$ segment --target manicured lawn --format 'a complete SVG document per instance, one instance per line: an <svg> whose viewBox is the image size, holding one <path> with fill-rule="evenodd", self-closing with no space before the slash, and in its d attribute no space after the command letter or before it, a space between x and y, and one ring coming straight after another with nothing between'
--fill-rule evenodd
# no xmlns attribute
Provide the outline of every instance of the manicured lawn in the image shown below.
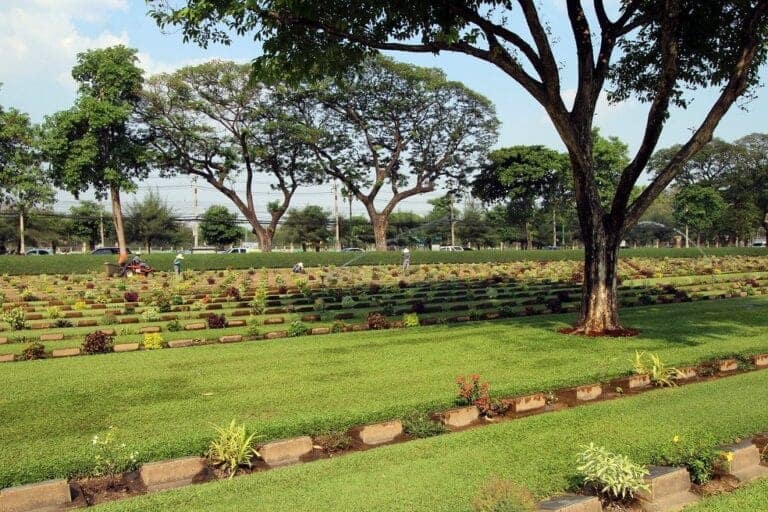
<svg viewBox="0 0 768 512"><path fill-rule="evenodd" d="M669 364L691 363L728 354L768 352L768 297L628 309L624 315L626 324L642 329L644 335L631 339L589 339L559 335L555 329L574 319L566 315L473 324L345 334L181 349L2 364L0 368L0 461L0 487L87 472L92 465L89 438L112 425L120 428L128 444L146 461L203 452L211 433L211 424L237 419L259 430L268 439L399 417L414 408L428 410L450 406L455 395L455 377L461 374L478 373L490 382L495 394L516 395L607 379L628 372L635 349L657 352Z"/></svg>
<svg viewBox="0 0 768 512"><path fill-rule="evenodd" d="M236 269L259 268L289 268L298 261L302 261L307 268L325 265L366 265L401 264L402 256L399 251L347 253L342 252L302 253L255 253L227 255L223 254L196 254L185 256L185 268L200 270L232 268ZM583 259L583 250L483 250L459 252L435 251L413 251L412 265L439 263L489 263L494 262L579 260ZM14 275L31 274L47 274L104 272L104 262L115 262L117 257L73 254L38 257L0 256L0 268L5 273ZM745 255L752 256L768 256L765 248L706 248L701 251L697 249L664 249L644 248L622 250L620 257L665 258L699 258L705 254L710 256ZM172 262L176 252L141 255L143 259L159 271L172 271Z"/></svg>
<svg viewBox="0 0 768 512"><path fill-rule="evenodd" d="M707 383L657 391L617 401L607 402L443 436L239 478L150 495L97 508L101 512L206 511L291 511L464 512L480 485L491 475L509 478L528 487L540 498L565 490L575 472L575 457L583 445L592 441L613 451L626 453L638 463L648 463L664 442L668 443L674 435L706 441L713 446L758 432L768 424L768 370ZM702 509L716 511L759 511L765 508L747 506L753 498L745 498L744 507Z"/></svg>
<svg viewBox="0 0 768 512"><path fill-rule="evenodd" d="M686 509L686 512L763 512L768 511L768 480L761 480L752 484L736 490L732 493L708 498L696 505Z"/></svg>

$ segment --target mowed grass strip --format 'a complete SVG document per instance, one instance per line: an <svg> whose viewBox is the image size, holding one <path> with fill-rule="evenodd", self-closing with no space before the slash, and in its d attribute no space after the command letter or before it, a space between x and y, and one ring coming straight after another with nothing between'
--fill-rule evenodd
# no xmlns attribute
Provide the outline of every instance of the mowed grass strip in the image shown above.
<svg viewBox="0 0 768 512"><path fill-rule="evenodd" d="M731 493L707 498L698 504L694 506L687 508L685 512L764 512L768 511L768 479L764 479L738 489Z"/></svg>
<svg viewBox="0 0 768 512"><path fill-rule="evenodd" d="M669 445L674 435L716 445L758 432L768 424L768 372L762 371L680 388L658 390L642 395L494 425L454 434L392 446L333 459L152 495L96 508L99 512L220 511L246 510L261 511L353 512L362 511L393 512L466 512L479 487L492 475L511 479L530 488L540 499L568 488L570 479L576 474L576 455L583 445L593 442L615 452L626 453L636 462L648 464L664 445ZM746 506L711 510L765 510Z"/></svg>
<svg viewBox="0 0 768 512"><path fill-rule="evenodd" d="M593 339L556 334L556 329L573 320L572 316L555 316L450 326L333 335L143 352L0 364L0 487L86 473L94 466L90 437L112 425L120 429L124 440L146 461L203 453L212 432L211 423L224 424L235 418L258 430L265 440L400 417L416 408L425 411L449 407L456 394L455 377L478 372L496 395L518 395L596 381L628 373L636 349L658 353L667 364L687 364L735 353L768 353L768 297L716 302L679 304L635 309L624 313L625 324L642 329L642 336L628 339Z"/></svg>

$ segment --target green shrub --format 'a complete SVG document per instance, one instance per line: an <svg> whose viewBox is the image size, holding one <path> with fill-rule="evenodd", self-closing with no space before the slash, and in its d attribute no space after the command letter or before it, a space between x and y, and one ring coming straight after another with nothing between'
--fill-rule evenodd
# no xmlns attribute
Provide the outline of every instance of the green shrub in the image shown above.
<svg viewBox="0 0 768 512"><path fill-rule="evenodd" d="M339 320L335 320L331 327L331 332L333 333L337 333L344 332L346 325L343 321Z"/></svg>
<svg viewBox="0 0 768 512"><path fill-rule="evenodd" d="M154 350L163 348L165 342L163 336L159 333L146 333L143 338L143 345L146 350Z"/></svg>
<svg viewBox="0 0 768 512"><path fill-rule="evenodd" d="M418 314L414 313L408 313L403 315L403 323L405 327L416 327L420 325L420 320Z"/></svg>
<svg viewBox="0 0 768 512"><path fill-rule="evenodd" d="M38 342L32 342L24 348L21 355L23 360L30 360L43 359L45 356L45 347L42 343Z"/></svg>
<svg viewBox="0 0 768 512"><path fill-rule="evenodd" d="M660 454L654 458L653 464L686 467L691 475L691 480L697 484L705 484L711 480L721 452L711 447L715 442L710 443L700 440L692 442L675 435L669 443L664 445Z"/></svg>
<svg viewBox="0 0 768 512"><path fill-rule="evenodd" d="M255 448L253 443L256 437L256 433L247 434L245 424L238 426L234 418L227 427L214 426L217 436L210 444L206 455L214 464L227 472L230 478L234 476L238 468L244 466L251 467L253 457L259 455Z"/></svg>
<svg viewBox="0 0 768 512"><path fill-rule="evenodd" d="M350 296L347 295L342 298L341 302L341 306L345 309L349 309L354 307L356 303L354 299Z"/></svg>
<svg viewBox="0 0 768 512"><path fill-rule="evenodd" d="M87 334L82 345L82 351L86 354L95 354L112 352L114 344L114 337L101 331L97 331L93 333Z"/></svg>
<svg viewBox="0 0 768 512"><path fill-rule="evenodd" d="M483 487L472 503L472 508L473 512L526 512L535 510L535 502L531 493L523 487L508 480L501 479L498 477L492 477Z"/></svg>
<svg viewBox="0 0 768 512"><path fill-rule="evenodd" d="M144 322L152 322L156 321L160 319L160 310L155 306L147 306L141 314L141 317Z"/></svg>
<svg viewBox="0 0 768 512"><path fill-rule="evenodd" d="M95 452L94 459L94 466L92 472L93 476L101 476L116 477L124 472L131 471L137 469L139 464L137 458L139 452L131 451L119 438L119 432L116 427L110 426L108 430L103 434L98 434L94 435L91 441L92 446Z"/></svg>
<svg viewBox="0 0 768 512"><path fill-rule="evenodd" d="M313 303L313 307L314 311L322 313L325 309L325 303L324 299L320 298L316 298Z"/></svg>
<svg viewBox="0 0 768 512"><path fill-rule="evenodd" d="M49 319L54 320L61 318L62 314L58 307L54 306L46 308L46 313Z"/></svg>
<svg viewBox="0 0 768 512"><path fill-rule="evenodd" d="M68 328L73 327L73 323L71 321L64 318L59 318L53 323L54 327L59 328Z"/></svg>
<svg viewBox="0 0 768 512"><path fill-rule="evenodd" d="M169 332L176 332L180 331L184 328L183 327L178 319L174 319L169 322L168 323L166 327Z"/></svg>
<svg viewBox="0 0 768 512"><path fill-rule="evenodd" d="M645 374L649 375L651 381L655 386L662 387L671 387L676 386L674 379L680 372L675 368L666 366L657 355L640 351L636 351L635 357L633 363L633 369L638 374Z"/></svg>
<svg viewBox="0 0 768 512"><path fill-rule="evenodd" d="M101 325L114 325L118 323L118 321L115 314L106 314L102 316L101 316L99 321Z"/></svg>
<svg viewBox="0 0 768 512"><path fill-rule="evenodd" d="M638 491L648 490L649 486L645 483L644 478L649 472L646 468L633 462L624 455L611 453L603 448L590 443L578 457L578 470L583 479L584 484L593 488L599 494L608 499L620 499L633 498Z"/></svg>
<svg viewBox="0 0 768 512"><path fill-rule="evenodd" d="M252 337L256 337L260 335L260 330L257 325L249 325L247 329L247 336Z"/></svg>
<svg viewBox="0 0 768 512"><path fill-rule="evenodd" d="M299 320L292 321L287 330L290 337L295 337L305 335L309 332L309 327L305 324Z"/></svg>
<svg viewBox="0 0 768 512"><path fill-rule="evenodd" d="M430 437L442 434L448 431L447 427L441 423L433 420L425 414L417 411L414 411L402 419L403 428L406 433L417 438L423 438Z"/></svg>
<svg viewBox="0 0 768 512"><path fill-rule="evenodd" d="M10 329L15 330L22 330L26 328L26 324L25 313L24 309L20 307L16 307L9 310L5 312L0 315L0 319L9 325Z"/></svg>

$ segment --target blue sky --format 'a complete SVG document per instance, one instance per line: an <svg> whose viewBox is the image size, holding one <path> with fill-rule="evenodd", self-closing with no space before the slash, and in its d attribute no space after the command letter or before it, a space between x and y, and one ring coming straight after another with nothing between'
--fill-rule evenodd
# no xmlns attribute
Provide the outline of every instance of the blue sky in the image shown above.
<svg viewBox="0 0 768 512"><path fill-rule="evenodd" d="M77 53L86 49L121 43L138 49L146 74L169 71L181 66L217 58L247 61L258 54L258 47L247 38L237 40L231 47L213 46L205 50L193 44L184 44L180 35L174 28L163 33L146 14L146 6L143 0L1 0L0 6L0 68L0 104L28 112L35 121L41 121L45 115L71 106L75 93L75 86L69 75ZM487 64L459 55L427 55L391 54L397 59L417 64L442 68L451 79L461 81L494 101L502 125L498 145L542 144L561 149L562 145L544 112L526 93L504 74ZM596 123L605 135L616 135L629 144L631 150L637 146L644 122L645 107L633 101L617 105L600 101ZM720 125L715 135L731 140L756 131L768 131L768 92L760 90L758 99L749 104L749 110L732 109ZM673 111L662 137L660 147L682 142L703 117L716 91L701 91L687 111ZM569 64L573 51L565 24L563 0L542 0L544 17L550 21L554 33L562 35L555 50L564 67L564 98L572 97L574 75ZM157 186L182 213L192 212L187 180L163 181L153 180L141 187ZM320 187L297 196L296 205L315 203L330 208L330 187ZM400 208L424 213L430 209L424 198L414 198ZM216 203L227 204L216 192L204 190L201 195L202 207ZM63 194L61 207L67 207L73 200ZM263 191L264 205L271 196ZM363 212L357 204L354 211Z"/></svg>

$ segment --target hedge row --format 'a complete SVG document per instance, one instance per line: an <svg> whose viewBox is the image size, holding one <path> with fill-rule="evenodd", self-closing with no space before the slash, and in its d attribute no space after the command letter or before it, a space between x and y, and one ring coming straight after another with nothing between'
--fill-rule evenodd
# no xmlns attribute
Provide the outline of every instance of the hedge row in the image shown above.
<svg viewBox="0 0 768 512"><path fill-rule="evenodd" d="M327 265L377 265L402 263L402 256L398 251L384 252L347 253L341 252L274 253L224 254L195 254L185 256L185 268L200 270L263 268L289 268L300 260L308 267ZM538 261L578 260L583 259L583 250L560 250L556 251L538 250L483 250L456 252L434 251L413 251L411 264L456 263L500 263L531 260ZM29 274L66 274L102 271L106 262L115 262L115 256L98 256L74 254L36 257L0 256L0 273L16 275ZM623 249L621 255L627 257L654 258L676 257L694 258L703 256L727 256L731 255L768 256L768 250L761 248L722 248L690 249L648 249ZM171 271L175 253L158 253L142 256L148 263L159 271Z"/></svg>

